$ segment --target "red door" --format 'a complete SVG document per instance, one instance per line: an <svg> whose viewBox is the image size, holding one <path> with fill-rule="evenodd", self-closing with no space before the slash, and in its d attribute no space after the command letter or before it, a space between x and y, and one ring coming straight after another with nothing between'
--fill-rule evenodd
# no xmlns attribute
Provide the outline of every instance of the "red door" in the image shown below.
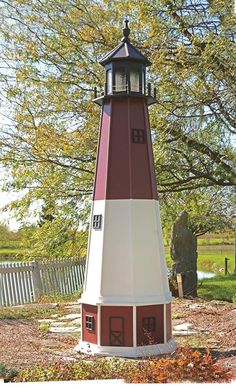
<svg viewBox="0 0 236 389"><path fill-rule="evenodd" d="M124 318L122 317L111 316L109 319L109 325L110 345L112 346L124 346Z"/></svg>

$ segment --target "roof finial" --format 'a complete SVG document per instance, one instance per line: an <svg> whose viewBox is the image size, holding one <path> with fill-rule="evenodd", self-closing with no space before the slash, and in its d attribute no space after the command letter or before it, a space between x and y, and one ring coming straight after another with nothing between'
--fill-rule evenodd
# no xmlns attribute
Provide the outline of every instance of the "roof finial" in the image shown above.
<svg viewBox="0 0 236 389"><path fill-rule="evenodd" d="M129 38L130 30L128 25L129 21L127 18L126 18L124 22L123 35L122 41L125 42L129 42Z"/></svg>

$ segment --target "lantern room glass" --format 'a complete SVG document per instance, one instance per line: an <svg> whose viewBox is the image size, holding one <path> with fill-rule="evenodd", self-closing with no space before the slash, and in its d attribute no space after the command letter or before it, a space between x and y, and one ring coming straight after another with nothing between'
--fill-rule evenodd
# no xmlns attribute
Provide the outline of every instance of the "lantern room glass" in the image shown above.
<svg viewBox="0 0 236 389"><path fill-rule="evenodd" d="M108 69L106 73L107 90L107 93L110 94L112 93L112 70L110 69Z"/></svg>
<svg viewBox="0 0 236 389"><path fill-rule="evenodd" d="M130 86L131 92L140 92L140 73L138 68L131 68L130 73Z"/></svg>
<svg viewBox="0 0 236 389"><path fill-rule="evenodd" d="M115 69L115 85L114 92L125 92L127 91L126 74L126 70L124 66L120 66Z"/></svg>

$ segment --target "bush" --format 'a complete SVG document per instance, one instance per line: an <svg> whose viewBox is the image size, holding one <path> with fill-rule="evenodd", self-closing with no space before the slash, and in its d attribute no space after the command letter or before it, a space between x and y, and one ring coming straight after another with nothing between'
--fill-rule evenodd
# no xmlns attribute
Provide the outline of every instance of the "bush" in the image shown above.
<svg viewBox="0 0 236 389"><path fill-rule="evenodd" d="M232 378L231 371L216 363L209 352L202 353L189 348L179 348L174 354L164 358L153 358L137 361L133 361L116 358L99 358L93 361L83 360L76 363L57 362L47 367L43 367L39 365L32 369L28 369L21 371L15 380L17 382L52 381L85 380L112 379L123 379L129 383L161 383L192 382L229 382Z"/></svg>
<svg viewBox="0 0 236 389"><path fill-rule="evenodd" d="M13 380L17 375L18 374L17 370L13 369L8 369L4 364L0 363L0 378L3 378L4 380L4 382L9 382Z"/></svg>

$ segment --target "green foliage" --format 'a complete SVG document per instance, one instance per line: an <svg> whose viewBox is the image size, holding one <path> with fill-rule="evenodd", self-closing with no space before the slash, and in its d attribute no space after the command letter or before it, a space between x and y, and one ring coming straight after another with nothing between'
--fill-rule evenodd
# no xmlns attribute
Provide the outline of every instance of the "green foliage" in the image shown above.
<svg viewBox="0 0 236 389"><path fill-rule="evenodd" d="M147 360L139 361L133 361L115 358L110 359L100 358L93 361L87 361L81 360L75 363L58 362L45 367L39 365L32 369L26 369L20 372L15 381L20 382L57 381L82 380L115 379L123 379L129 383L159 383L190 382L228 382L232 379L232 375L229 370L216 363L208 351L204 353L187 348L179 348L175 354L168 358L151 358Z"/></svg>
<svg viewBox="0 0 236 389"><path fill-rule="evenodd" d="M48 333L50 329L51 324L49 323L41 323L39 327L39 330L41 334L41 335L45 336L44 335L48 334Z"/></svg>
<svg viewBox="0 0 236 389"><path fill-rule="evenodd" d="M0 262L2 261L21 260L22 256L21 257L22 251L22 240L21 242L22 236L20 232L21 231L16 232L10 231L9 230L6 226L2 225L0 225Z"/></svg>
<svg viewBox="0 0 236 389"><path fill-rule="evenodd" d="M189 216L189 227L196 237L198 237L208 232L224 232L228 228L234 229L234 225L232 216L233 212L233 193L228 190L220 188L198 188L198 189L189 191L181 192L167 193L162 196L161 203L161 212L162 220L166 242L170 241L172 227L178 215L184 210L188 212Z"/></svg>
<svg viewBox="0 0 236 389"><path fill-rule="evenodd" d="M9 232L9 231L8 227L4 224L0 223L0 239L4 241L4 240L8 238Z"/></svg>
<svg viewBox="0 0 236 389"><path fill-rule="evenodd" d="M228 233L220 233L216 235L213 236L215 237L207 237L203 236L198 238L198 247L202 246L217 245L221 246L222 245L233 245L235 240L233 231L228 231Z"/></svg>
<svg viewBox="0 0 236 389"><path fill-rule="evenodd" d="M87 231L78 231L72 224L71 220L64 218L57 218L50 221L45 221L40 228L39 226L25 228L23 233L22 244L24 248L24 258L29 259L36 257L40 258L71 257L83 257L86 255L87 243Z"/></svg>
<svg viewBox="0 0 236 389"><path fill-rule="evenodd" d="M4 380L4 382L9 382L13 380L17 375L18 374L17 370L13 369L10 369L5 366L5 365L0 362L0 378L3 378Z"/></svg>
<svg viewBox="0 0 236 389"><path fill-rule="evenodd" d="M221 276L217 276L213 278L209 279L204 279L201 283L198 289L198 296L201 298L209 300L222 300L232 302L234 298L235 300L236 280L236 276L234 275L223 275Z"/></svg>

